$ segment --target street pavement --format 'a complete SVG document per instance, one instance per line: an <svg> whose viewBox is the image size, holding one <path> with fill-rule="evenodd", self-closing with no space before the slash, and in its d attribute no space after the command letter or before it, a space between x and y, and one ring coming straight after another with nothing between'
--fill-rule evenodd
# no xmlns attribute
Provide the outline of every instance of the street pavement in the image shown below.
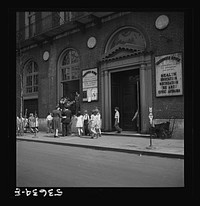
<svg viewBox="0 0 200 206"><path fill-rule="evenodd" d="M43 143L56 144L69 146L87 148L101 150L106 150L111 151L131 153L135 153L139 155L148 155L184 159L184 139L153 139L150 145L150 135L142 135L130 133L122 132L121 134L117 134L112 132L108 133L102 133L102 136L96 139L92 139L88 136L84 136L80 137L76 136L71 136L73 135L62 137L60 134L59 138L54 138L53 133L38 132L37 134L30 133L26 133L22 136L17 136L16 138L17 140L39 142Z"/></svg>
<svg viewBox="0 0 200 206"><path fill-rule="evenodd" d="M17 141L16 146L16 186L19 187L184 187L184 159L166 158L154 156L140 155L122 152L108 151L92 149L87 149L79 147L75 147L51 144L23 141Z"/></svg>

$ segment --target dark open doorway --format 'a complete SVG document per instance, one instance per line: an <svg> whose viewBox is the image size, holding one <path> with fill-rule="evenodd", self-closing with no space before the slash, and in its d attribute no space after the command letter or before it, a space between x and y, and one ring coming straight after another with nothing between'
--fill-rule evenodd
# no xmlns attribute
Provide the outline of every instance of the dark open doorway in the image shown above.
<svg viewBox="0 0 200 206"><path fill-rule="evenodd" d="M76 93L77 91L80 95L79 89L80 91L79 86L79 80L75 80L71 81L63 82L63 97L67 97L70 98L71 101L75 100ZM74 111L76 110L75 108L75 104L74 104L69 108L72 110L72 114L73 114L77 113Z"/></svg>
<svg viewBox="0 0 200 206"><path fill-rule="evenodd" d="M111 98L112 120L112 125L114 125L114 109L117 105L118 106L120 110L120 127L125 131L138 131L139 129L139 125L137 124L137 120L133 121L132 120L133 117L139 106L139 69L134 69L130 70L111 73Z"/></svg>
<svg viewBox="0 0 200 206"><path fill-rule="evenodd" d="M35 112L38 116L38 99L27 99L29 100L24 100L24 116L29 117L30 112L31 113L35 114Z"/></svg>

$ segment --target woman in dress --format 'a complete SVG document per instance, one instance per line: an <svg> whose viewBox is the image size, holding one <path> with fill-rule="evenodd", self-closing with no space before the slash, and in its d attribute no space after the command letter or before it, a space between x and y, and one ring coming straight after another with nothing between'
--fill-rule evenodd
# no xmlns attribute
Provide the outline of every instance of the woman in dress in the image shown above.
<svg viewBox="0 0 200 206"><path fill-rule="evenodd" d="M53 125L54 133L54 137L58 137L58 132L60 125L61 112L59 106L60 105L57 105L55 110L52 111L53 119Z"/></svg>

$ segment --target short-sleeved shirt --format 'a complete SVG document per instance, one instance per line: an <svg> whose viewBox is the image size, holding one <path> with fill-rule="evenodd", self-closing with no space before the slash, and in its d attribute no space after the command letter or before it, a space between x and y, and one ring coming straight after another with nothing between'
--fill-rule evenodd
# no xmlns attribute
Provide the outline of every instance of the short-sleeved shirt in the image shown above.
<svg viewBox="0 0 200 206"><path fill-rule="evenodd" d="M116 111L115 114L115 120L117 118L118 123L119 121L120 115L118 111Z"/></svg>

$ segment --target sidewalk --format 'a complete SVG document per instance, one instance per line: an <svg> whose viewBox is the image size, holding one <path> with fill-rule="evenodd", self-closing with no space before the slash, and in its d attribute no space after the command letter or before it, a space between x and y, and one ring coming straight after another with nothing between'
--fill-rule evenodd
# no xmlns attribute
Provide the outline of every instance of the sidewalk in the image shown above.
<svg viewBox="0 0 200 206"><path fill-rule="evenodd" d="M138 134L123 134L107 133L103 133L102 136L97 139L92 139L88 136L79 137L75 136L67 136L65 137L59 136L59 138L54 138L53 133L48 134L44 132L40 132L36 134L26 133L25 132L24 136L17 136L17 140L24 141L31 141L44 143L57 144L61 145L81 147L94 149L105 150L116 151L120 152L133 153L140 155L148 155L159 156L184 159L184 139L152 139L152 147L150 147L150 140L149 135L145 135L142 137L138 137Z"/></svg>

